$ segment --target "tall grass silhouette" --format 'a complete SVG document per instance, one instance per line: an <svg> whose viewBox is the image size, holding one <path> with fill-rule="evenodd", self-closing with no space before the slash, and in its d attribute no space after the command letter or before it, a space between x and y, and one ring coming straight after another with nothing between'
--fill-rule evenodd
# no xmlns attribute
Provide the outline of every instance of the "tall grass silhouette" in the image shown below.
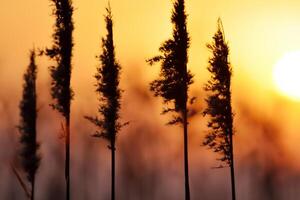
<svg viewBox="0 0 300 200"><path fill-rule="evenodd" d="M232 199L235 200L235 186L233 150L233 116L231 104L231 84L232 68L228 58L229 54L229 47L225 40L224 32L221 19L218 19L217 31L213 37L213 42L207 45L208 49L213 53L209 60L208 70L211 74L211 78L205 86L205 90L209 92L209 96L206 98L207 106L204 112L204 115L209 115L210 119L208 123L210 130L206 136L203 143L215 152L219 153L222 156L218 159L230 167L232 194Z"/></svg>
<svg viewBox="0 0 300 200"><path fill-rule="evenodd" d="M37 103L36 84L37 70L37 66L35 62L35 53L33 49L30 53L30 63L25 73L23 78L24 78L22 99L19 106L20 110L20 123L18 127L21 135L20 140L22 147L20 153L21 161L21 165L23 169L27 176L27 180L30 182L31 186L30 199L34 200L35 188L35 178L37 170L40 164L40 157L38 153L39 145L37 141L37 132L36 128L37 114ZM18 172L14 171L16 174ZM26 186L24 184L23 188Z"/></svg>
<svg viewBox="0 0 300 200"><path fill-rule="evenodd" d="M113 25L112 14L110 4L106 10L107 12L105 18L107 33L106 37L102 39L102 53L99 57L101 64L97 69L97 72L95 76L97 82L96 85L96 91L99 96L99 106L98 111L101 117L90 117L88 116L84 117L100 129L92 136L106 139L109 143L108 147L111 152L111 199L114 200L115 198L115 160L116 142L117 134L123 126L128 123L122 124L119 121L119 113L121 105L120 103L121 97L121 91L119 87L120 72L121 68L115 57L115 50L113 36Z"/></svg>
<svg viewBox="0 0 300 200"><path fill-rule="evenodd" d="M72 18L73 12L72 0L50 0L53 4L53 15L55 16L56 20L54 28L53 40L53 44L51 48L46 49L45 54L51 59L56 62L56 65L50 67L50 73L52 78L51 87L51 95L55 102L51 106L56 110L61 113L64 118L65 146L65 170L66 192L66 199L69 200L70 198L70 183L71 181L70 174L70 109L71 101L73 97L73 92L70 85L72 67L71 64L73 41L72 35L74 27Z"/></svg>
<svg viewBox="0 0 300 200"><path fill-rule="evenodd" d="M181 124L183 126L184 158L185 189L185 199L190 200L189 174L188 155L188 114L187 103L189 99L188 94L189 85L193 83L193 76L187 68L188 56L188 50L190 43L190 39L188 33L186 24L187 16L185 12L185 4L184 0L177 0L172 4L174 6L171 19L173 26L173 37L164 42L159 49L160 55L154 57L148 60L148 64L152 65L157 62L161 63L161 68L159 78L150 83L150 90L154 92L154 95L162 97L166 106L163 110L162 114L173 113L173 119L167 123L171 125Z"/></svg>

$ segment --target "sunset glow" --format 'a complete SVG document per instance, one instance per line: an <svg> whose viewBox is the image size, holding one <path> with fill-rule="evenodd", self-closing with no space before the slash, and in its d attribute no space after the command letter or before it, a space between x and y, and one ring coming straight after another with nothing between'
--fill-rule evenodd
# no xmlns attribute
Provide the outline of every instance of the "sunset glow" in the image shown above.
<svg viewBox="0 0 300 200"><path fill-rule="evenodd" d="M63 200L66 195L66 180L71 182L71 200L87 200L110 199L112 178L115 178L116 196L116 200L183 200L188 181L192 200L229 200L233 193L231 176L235 178L237 200L300 200L300 8L300 0L183 0L185 4L186 19L180 14L177 26L171 21L175 0L44 0L6 1L2 0L0 8L0 176L0 200L26 200L26 195L11 167L13 163L24 181L28 182L20 160L20 132L17 128L21 120L20 101L24 98L24 75L30 63L30 50L36 49L36 91L29 94L36 94L36 140L39 144L40 164L36 174L36 200ZM74 8L72 18L74 29L72 33L72 56L65 66L71 69L70 78L68 72L56 82L69 83L74 95L70 105L69 124L61 112L52 109L53 99L53 77L50 68L63 58L51 59L45 55L40 55L41 50L53 47L56 29L55 2L72 1ZM112 92L111 82L117 84L121 92L119 97L118 124L107 119L107 124L116 126L110 130L119 130L117 137L96 138L90 136L103 132L103 99L97 85L101 76L94 77L102 66L101 57L103 53L103 38L107 38L107 23L104 17L107 13L108 1L112 10L113 36L114 51L115 61L120 65L118 81L113 77L107 78L111 83L102 84L111 88L109 93L118 96L116 91ZM162 67L164 59L150 67L148 60L153 57L170 55L165 63L169 78L165 79ZM67 129L70 133L69 169L70 179L66 178L67 138ZM218 28L218 17L221 22L224 42L220 43L213 38ZM207 47L207 44L222 44L222 54ZM181 27L181 39L173 41L175 27ZM151 84L156 80L167 80L152 89ZM166 51L161 51L160 46L171 40ZM230 139L232 135L233 153L226 143ZM194 80L189 82L186 75L187 68ZM112 172L112 156L115 160L115 177ZM210 71L212 58L216 61L214 70ZM212 90L207 90L207 83L214 83ZM183 106L187 92L189 99L187 106ZM179 124L170 126L165 125L172 121ZM228 60L233 73L228 72L229 64L224 62ZM235 163L232 172L228 163ZM94 125L84 117L90 116ZM96 119L102 120L95 127ZM206 112L210 105L210 115ZM184 66L182 72L178 66ZM106 105L118 105L114 102ZM162 115L164 111L173 111Z"/></svg>
<svg viewBox="0 0 300 200"><path fill-rule="evenodd" d="M298 100L300 101L300 77L299 79L300 71L300 51L296 51L298 52L291 52L284 55L275 65L273 75L276 86L281 93L293 99Z"/></svg>

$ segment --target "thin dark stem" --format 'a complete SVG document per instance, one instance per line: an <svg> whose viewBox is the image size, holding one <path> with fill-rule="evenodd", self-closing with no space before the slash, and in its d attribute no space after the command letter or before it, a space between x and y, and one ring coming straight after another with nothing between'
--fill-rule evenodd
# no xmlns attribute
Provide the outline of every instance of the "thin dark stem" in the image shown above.
<svg viewBox="0 0 300 200"><path fill-rule="evenodd" d="M185 182L185 200L190 200L190 196L189 179L189 172L188 155L188 127L187 117L187 113L186 109L185 109L182 114L183 114L183 120L184 138L184 164Z"/></svg>
<svg viewBox="0 0 300 200"><path fill-rule="evenodd" d="M30 194L29 190L26 185L22 178L21 177L19 173L13 165L11 165L12 170L20 184L24 191L28 199L30 199Z"/></svg>
<svg viewBox="0 0 300 200"><path fill-rule="evenodd" d="M70 117L67 117L66 120L66 135L65 150L66 154L65 163L65 171L66 189L66 200L70 200Z"/></svg>
<svg viewBox="0 0 300 200"><path fill-rule="evenodd" d="M32 189L31 187L31 200L34 200L35 192L35 178L34 176L31 184Z"/></svg>
<svg viewBox="0 0 300 200"><path fill-rule="evenodd" d="M231 165L230 163L231 180L231 186L232 196L232 200L235 200L236 198L235 185L235 181L234 166L233 151L233 135L231 130L230 136L229 140L230 139L229 143L230 141L230 151L231 157L230 155L231 162L230 160Z"/></svg>
<svg viewBox="0 0 300 200"><path fill-rule="evenodd" d="M111 200L115 200L115 141L113 140L111 140Z"/></svg>

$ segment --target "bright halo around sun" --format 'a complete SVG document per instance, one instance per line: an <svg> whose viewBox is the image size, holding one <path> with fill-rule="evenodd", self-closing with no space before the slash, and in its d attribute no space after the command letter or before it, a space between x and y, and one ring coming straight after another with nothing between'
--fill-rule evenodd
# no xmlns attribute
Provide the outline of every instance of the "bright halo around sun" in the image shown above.
<svg viewBox="0 0 300 200"><path fill-rule="evenodd" d="M281 93L286 96L294 100L300 101L300 51L295 51L297 52L291 52L286 54L278 61L274 67L273 74L273 78L276 86Z"/></svg>

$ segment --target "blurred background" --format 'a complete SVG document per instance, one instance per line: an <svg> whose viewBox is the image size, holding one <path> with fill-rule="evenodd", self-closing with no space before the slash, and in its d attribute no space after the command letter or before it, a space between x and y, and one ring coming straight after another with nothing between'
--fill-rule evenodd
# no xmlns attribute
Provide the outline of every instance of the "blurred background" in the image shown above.
<svg viewBox="0 0 300 200"><path fill-rule="evenodd" d="M230 199L230 179L229 168L215 169L220 163L216 160L219 156L202 146L203 137L207 133L206 120L201 113L205 107L205 98L207 94L203 91L203 85L210 78L206 68L210 53L205 45L210 42L215 31L218 17L222 18L226 36L230 49L230 60L234 70L232 86L235 134L234 140L237 198L243 200L294 200L300 198L300 158L299 154L300 128L300 102L283 94L276 88L272 76L274 66L284 54L300 50L300 2L296 0L244 0L243 2L236 0L221 1L187 0L188 26L191 39L191 47L189 51L189 68L195 76L195 83L191 86L190 95L198 98L192 108L198 112L189 122L190 182L192 199L217 200ZM158 75L159 66L149 67L144 60L157 54L159 45L171 36L172 28L170 21L172 0L153 0L149 1L129 0L110 0L114 19L116 54L122 67L121 86L124 91L121 117L123 121L131 121L130 125L120 132L117 143L117 199L134 200L148 200L161 199L180 200L184 198L182 135L180 126L165 126L170 116L160 116L162 100L154 97L148 90L149 82ZM101 36L106 35L104 17L107 1L93 0L73 0L75 9L74 18L75 22L72 85L75 95L72 105L71 118L71 161L72 199L79 200L110 199L110 154L105 141L90 136L97 129L83 118L83 115L97 115L97 100L94 75L99 62L95 57L101 53ZM46 0L8 1L0 0L0 86L0 200L26 199L25 195L10 167L10 163L15 161L18 154L19 142L19 134L16 127L19 122L19 112L18 107L21 96L23 74L29 62L29 50L33 48L40 49L50 46L54 20L50 1ZM36 179L36 197L43 200L64 199L64 141L60 138L62 117L48 106L52 102L49 92L50 78L48 68L52 63L43 57L38 57L38 139L41 144L40 152L43 158Z"/></svg>

